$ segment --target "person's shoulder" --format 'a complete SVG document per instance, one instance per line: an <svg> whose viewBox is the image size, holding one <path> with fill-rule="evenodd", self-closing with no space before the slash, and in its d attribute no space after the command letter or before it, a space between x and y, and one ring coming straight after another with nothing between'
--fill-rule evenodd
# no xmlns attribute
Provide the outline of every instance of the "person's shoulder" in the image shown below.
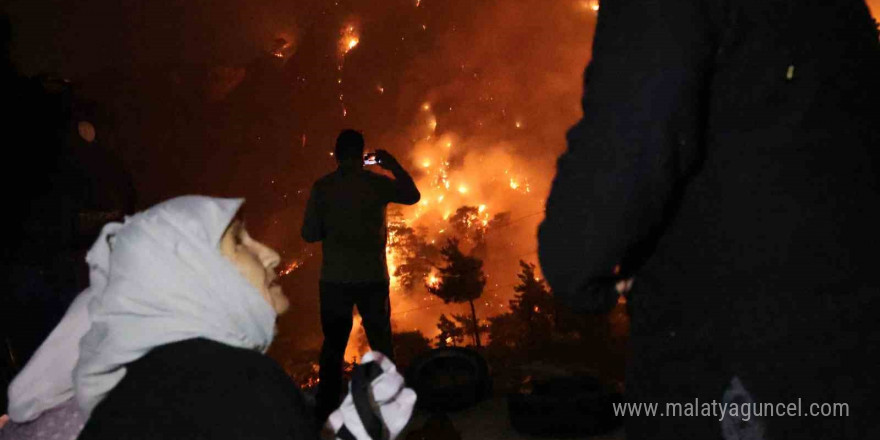
<svg viewBox="0 0 880 440"><path fill-rule="evenodd" d="M145 364L160 363L167 365L171 363L178 364L190 364L194 366L210 366L213 374L222 374L226 371L234 371L238 368L249 365L260 364L266 360L262 354L254 351L232 346L204 338L196 338L163 345L152 350L142 359Z"/></svg>
<svg viewBox="0 0 880 440"><path fill-rule="evenodd" d="M382 184L390 182L394 180L387 176L373 171L367 170L363 170L362 174L362 178L367 181L371 183Z"/></svg>
<svg viewBox="0 0 880 440"><path fill-rule="evenodd" d="M338 171L332 171L322 176L315 181L314 186L316 188L324 187L339 179L339 175Z"/></svg>

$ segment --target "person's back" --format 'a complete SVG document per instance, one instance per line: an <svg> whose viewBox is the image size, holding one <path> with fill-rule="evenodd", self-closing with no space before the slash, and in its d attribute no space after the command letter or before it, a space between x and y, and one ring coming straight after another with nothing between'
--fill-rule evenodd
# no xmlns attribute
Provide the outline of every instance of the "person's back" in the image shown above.
<svg viewBox="0 0 880 440"><path fill-rule="evenodd" d="M142 438L146 439L207 438L254 438L299 439L318 438L312 417L298 388L275 362L258 352L226 345L205 339L191 339L155 348L142 358L128 365L125 377L108 397L96 407L79 438L84 439Z"/></svg>
<svg viewBox="0 0 880 440"><path fill-rule="evenodd" d="M873 275L880 233L880 161L880 44L863 0L831 1L754 0L738 2L610 2L602 6L584 100L585 118L569 131L569 150L562 158L540 234L542 267L557 294L578 302L602 302L598 289L584 288L611 278L614 265L623 261L624 274L636 275L631 294L633 360L626 380L630 399L640 401L680 401L699 397L719 400L733 377L739 377L758 403L849 402L849 418L768 418L768 435L779 437L849 438L870 425L867 394L879 389L866 361L876 350L879 283ZM703 418L673 425L630 416L627 435L642 439L671 433L688 438L719 431L717 419Z"/></svg>
<svg viewBox="0 0 880 440"><path fill-rule="evenodd" d="M387 177L365 170L357 170L350 172L337 170L316 181L315 190L319 195L319 200L326 235L323 239L323 260L322 279L343 282L374 281L388 278L385 251L387 233L386 228L386 205L394 200L394 182Z"/></svg>
<svg viewBox="0 0 880 440"><path fill-rule="evenodd" d="M390 317L389 278L385 250L387 236L385 211L387 203L416 204L419 200L420 194L411 177L390 153L377 149L372 162L391 172L394 179L364 170L365 160L363 135L355 130L343 130L337 138L335 154L339 169L318 180L313 186L305 212L301 235L306 242L323 241L323 263L319 287L322 330L324 337L321 353L316 415L317 420L324 420L338 404L342 389L341 376L344 351L351 331L353 306L357 306L371 348L393 359L393 350Z"/></svg>

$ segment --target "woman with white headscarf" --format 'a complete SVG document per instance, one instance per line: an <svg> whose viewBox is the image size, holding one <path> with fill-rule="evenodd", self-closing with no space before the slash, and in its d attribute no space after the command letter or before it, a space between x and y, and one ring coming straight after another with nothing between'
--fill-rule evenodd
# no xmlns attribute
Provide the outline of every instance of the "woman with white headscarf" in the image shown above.
<svg viewBox="0 0 880 440"><path fill-rule="evenodd" d="M86 421L80 439L121 438L239 438L292 439L316 438L316 428L298 388L275 362L263 355L273 339L276 316L289 308L274 271L280 261L277 253L249 236L238 213L242 200L189 196L172 199L118 223L107 224L88 255L91 285L73 304L64 319L10 387L10 415L15 422L24 422L63 406L73 396ZM416 395L404 386L392 363L376 352L371 356L381 368L370 384L378 409L376 413L391 439L402 430L410 416ZM325 424L334 434L357 439L369 438L349 398ZM79 340L78 350L69 342Z"/></svg>

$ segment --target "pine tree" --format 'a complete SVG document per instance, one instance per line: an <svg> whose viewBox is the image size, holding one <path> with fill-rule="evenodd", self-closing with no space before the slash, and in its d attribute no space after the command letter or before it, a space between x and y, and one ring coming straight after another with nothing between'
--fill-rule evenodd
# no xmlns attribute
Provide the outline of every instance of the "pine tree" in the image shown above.
<svg viewBox="0 0 880 440"><path fill-rule="evenodd" d="M480 259L464 255L459 248L459 240L450 238L441 250L442 260L445 265L438 268L439 274L439 281L434 285L426 285L427 290L447 303L460 303L469 302L471 311L471 318L474 323L478 323L474 304L474 300L480 298L486 283L486 277L482 269L483 263ZM473 336L476 347L481 348L478 326L473 325Z"/></svg>
<svg viewBox="0 0 880 440"><path fill-rule="evenodd" d="M437 326L441 333L437 338L439 347L445 347L451 344L454 348L459 343L460 343L463 337L463 329L454 322L446 317L445 314L441 314Z"/></svg>
<svg viewBox="0 0 880 440"><path fill-rule="evenodd" d="M527 333L527 340L530 345L536 345L539 341L546 340L550 336L555 320L556 313L552 296L542 280L538 279L535 274L535 265L524 261L520 260L521 272L517 275L521 282L513 288L518 293L510 303L512 313L524 323Z"/></svg>

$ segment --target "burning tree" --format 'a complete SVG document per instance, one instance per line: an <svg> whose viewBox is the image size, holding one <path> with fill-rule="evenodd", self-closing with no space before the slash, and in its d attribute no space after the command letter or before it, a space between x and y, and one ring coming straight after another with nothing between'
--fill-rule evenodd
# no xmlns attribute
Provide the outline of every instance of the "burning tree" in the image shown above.
<svg viewBox="0 0 880 440"><path fill-rule="evenodd" d="M463 329L454 322L446 317L445 314L441 314L437 326L441 333L437 337L439 347L446 347L451 344L454 347L461 343L463 338Z"/></svg>
<svg viewBox="0 0 880 440"><path fill-rule="evenodd" d="M396 266L392 274L399 282L401 286L409 292L429 276L435 263L440 259L439 249L426 241L424 233L407 226L400 211L390 212L388 226L389 248L393 254L392 257Z"/></svg>
<svg viewBox="0 0 880 440"><path fill-rule="evenodd" d="M480 298L486 283L486 277L482 269L483 263L480 259L463 254L459 248L459 241L455 239L449 239L446 245L440 250L445 266L437 268L439 272L439 277L436 283L426 285L427 290L447 303L458 303L469 302L471 311L471 318L474 323L478 322L474 304L474 300ZM481 348L478 326L474 325L472 329L476 347Z"/></svg>

